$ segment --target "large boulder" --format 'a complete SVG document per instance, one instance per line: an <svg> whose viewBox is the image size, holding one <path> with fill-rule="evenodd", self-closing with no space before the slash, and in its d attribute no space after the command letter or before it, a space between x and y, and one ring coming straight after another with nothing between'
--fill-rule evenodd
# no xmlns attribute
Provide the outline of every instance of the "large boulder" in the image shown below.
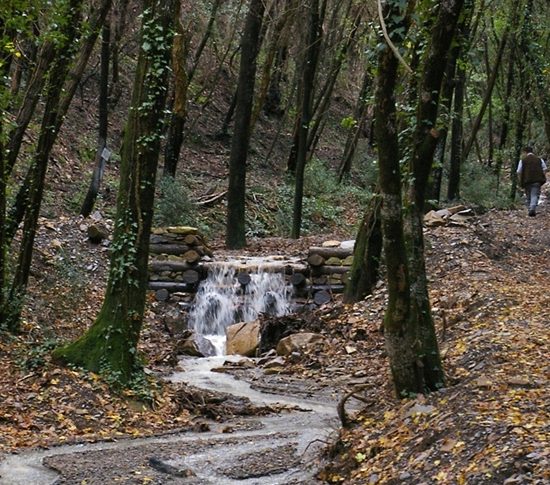
<svg viewBox="0 0 550 485"><path fill-rule="evenodd" d="M213 344L207 339L205 337L194 332L188 332L182 341L178 344L177 351L182 354L198 357L208 357L216 355L216 350Z"/></svg>
<svg viewBox="0 0 550 485"><path fill-rule="evenodd" d="M326 338L319 334L313 333L296 333L288 336L280 340L276 349L278 355L287 356L295 352L301 353L309 348L316 346L318 344L323 345L327 343Z"/></svg>
<svg viewBox="0 0 550 485"><path fill-rule="evenodd" d="M258 348L260 331L260 324L257 320L252 322L243 322L232 325L226 328L226 353L229 355L255 356Z"/></svg>

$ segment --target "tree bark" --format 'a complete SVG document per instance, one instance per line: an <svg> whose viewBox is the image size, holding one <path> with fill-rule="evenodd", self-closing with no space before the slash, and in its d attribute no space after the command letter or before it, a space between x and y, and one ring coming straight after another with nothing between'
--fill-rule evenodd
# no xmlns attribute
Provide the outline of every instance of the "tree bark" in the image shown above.
<svg viewBox="0 0 550 485"><path fill-rule="evenodd" d="M100 88L98 106L99 117L98 132L98 144L96 153L95 166L88 191L79 214L86 218L92 211L95 204L103 176L105 165L107 161L104 151L107 147L108 125L108 104L109 82L110 46L110 26L108 20L103 26L100 59Z"/></svg>
<svg viewBox="0 0 550 485"><path fill-rule="evenodd" d="M378 195L374 195L367 209L356 238L353 262L350 271L349 279L344 292L344 302L349 303L356 302L361 300L371 293L379 277L379 267L382 249L382 235L380 217L381 200Z"/></svg>
<svg viewBox="0 0 550 485"><path fill-rule="evenodd" d="M36 151L29 172L29 179L28 204L25 214L18 260L9 294L10 311L7 320L8 329L12 332L18 332L20 325L20 317L31 265L34 241L42 199L45 179L50 153L58 133L61 122L60 112L64 82L69 72L68 68L73 52L72 46L76 41L81 14L82 0L71 0L67 6L67 25L64 33L65 43L59 46L58 55L51 70L46 93L44 112Z"/></svg>
<svg viewBox="0 0 550 485"><path fill-rule="evenodd" d="M172 112L167 133L167 138L164 153L164 163L163 176L169 176L175 179L177 166L183 142L183 133L187 111L186 107L187 103L187 93L189 84L189 80L185 64L188 54L188 44L187 35L180 21L177 21L176 26L177 31L174 40L172 53L173 87Z"/></svg>
<svg viewBox="0 0 550 485"><path fill-rule="evenodd" d="M225 243L229 249L243 248L246 244L245 227L246 162L249 144L251 116L254 97L254 91L256 68L256 60L259 49L258 41L262 24L265 5L262 0L250 0L249 10L246 19L241 48L241 57L238 88L235 125L234 133L232 139L229 169L228 206Z"/></svg>
<svg viewBox="0 0 550 485"><path fill-rule="evenodd" d="M300 120L297 132L297 145L295 179L295 189L293 209L293 218L291 234L291 238L298 239L300 236L302 219L304 181L305 167L307 155L308 136L311 119L313 93L315 74L317 65L320 43L320 33L319 0L309 0L306 4L308 15L308 32L303 69L302 86L302 100Z"/></svg>
<svg viewBox="0 0 550 485"><path fill-rule="evenodd" d="M415 329L410 319L410 303L408 266L403 225L399 143L398 136L395 93L398 77L398 61L390 47L384 44L379 53L375 97L375 135L378 151L380 192L382 199L381 220L385 258L387 268L388 300L384 321L384 333L392 377L396 392L399 397L411 390L416 392L423 387L418 378L417 352L414 335ZM389 0L384 4L383 14L391 40L397 46L403 38L397 34L398 29L408 31L408 19L400 8L398 0Z"/></svg>
<svg viewBox="0 0 550 485"><path fill-rule="evenodd" d="M92 371L109 375L121 385L127 385L138 368L137 349L144 313L148 274L147 268L150 231L152 222L155 181L165 105L170 60L172 24L179 11L179 0L144 0L139 56L130 111L121 152L120 183L117 202L117 211L112 248L109 278L102 309L91 328L78 340L54 351L54 357L62 362L75 364Z"/></svg>

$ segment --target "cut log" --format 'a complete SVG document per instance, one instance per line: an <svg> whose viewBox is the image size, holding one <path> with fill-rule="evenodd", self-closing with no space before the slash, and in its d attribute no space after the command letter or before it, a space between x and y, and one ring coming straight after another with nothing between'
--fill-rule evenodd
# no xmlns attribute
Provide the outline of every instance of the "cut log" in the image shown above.
<svg viewBox="0 0 550 485"><path fill-rule="evenodd" d="M150 252L154 254L162 254L181 255L188 251L189 251L189 247L184 244L177 244L171 243L173 244L150 244Z"/></svg>
<svg viewBox="0 0 550 485"><path fill-rule="evenodd" d="M323 266L312 268L312 275L323 275L340 274L344 274L349 272L349 267L343 266L337 266L323 265Z"/></svg>
<svg viewBox="0 0 550 485"><path fill-rule="evenodd" d="M327 284L317 285L315 284L310 287L310 290L314 292L325 291L332 293L342 293L344 289L344 285L342 284Z"/></svg>
<svg viewBox="0 0 550 485"><path fill-rule="evenodd" d="M164 261L158 260L152 260L149 265L149 271L155 273L159 273L164 271L173 272L183 272L191 269L191 265L184 261L172 261L168 260ZM196 267L192 269L196 269Z"/></svg>
<svg viewBox="0 0 550 485"><path fill-rule="evenodd" d="M200 279L200 275L198 271L191 269L189 269L184 272L181 278L184 283L192 284L196 284Z"/></svg>
<svg viewBox="0 0 550 485"><path fill-rule="evenodd" d="M292 285L296 287L303 287L306 283L306 278L303 273L299 273L297 272L298 273L294 273L290 276L289 280Z"/></svg>
<svg viewBox="0 0 550 485"><path fill-rule="evenodd" d="M182 254L182 259L191 264L197 263L200 259L200 255L197 251L193 250L189 250Z"/></svg>
<svg viewBox="0 0 550 485"><path fill-rule="evenodd" d="M307 259L308 264L313 267L318 267L324 265L325 261L325 258L319 254L315 253L316 254L310 254Z"/></svg>
<svg viewBox="0 0 550 485"><path fill-rule="evenodd" d="M303 264L286 264L279 262L268 262L270 263L254 264L247 264L242 266L243 270L245 269L247 273L253 273L259 270L272 273L278 273L289 274L293 272L298 272L308 274L309 268ZM202 261L200 265L204 267L208 270L219 267L219 262L212 262Z"/></svg>
<svg viewBox="0 0 550 485"><path fill-rule="evenodd" d="M339 258L343 259L353 254L353 250L349 248L338 248L316 247L310 247L308 253L309 256L313 255L317 255L321 256L326 259L333 257Z"/></svg>
<svg viewBox="0 0 550 485"><path fill-rule="evenodd" d="M202 243L197 235L189 234L184 237L184 241L187 245L192 246L196 246Z"/></svg>
<svg viewBox="0 0 550 485"><path fill-rule="evenodd" d="M317 305L321 305L327 303L332 300L331 299L331 295L328 291L322 290L321 291L317 291L314 295L313 300Z"/></svg>
<svg viewBox="0 0 550 485"><path fill-rule="evenodd" d="M192 234L198 234L199 232L197 228L186 226L172 226L174 227L169 227L165 228L166 232L170 233L183 235Z"/></svg>
<svg viewBox="0 0 550 485"><path fill-rule="evenodd" d="M155 281L149 281L149 289L157 291L164 289L170 292L183 292L185 293L194 292L197 285L180 282Z"/></svg>
<svg viewBox="0 0 550 485"><path fill-rule="evenodd" d="M160 289L155 292L155 299L162 302L168 300L168 299L170 295L168 290L164 288Z"/></svg>

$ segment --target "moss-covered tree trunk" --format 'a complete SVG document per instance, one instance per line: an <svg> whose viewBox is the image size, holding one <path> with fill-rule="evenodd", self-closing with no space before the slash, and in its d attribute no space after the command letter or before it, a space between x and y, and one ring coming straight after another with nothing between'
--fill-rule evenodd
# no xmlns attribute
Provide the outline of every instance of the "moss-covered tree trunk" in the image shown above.
<svg viewBox="0 0 550 485"><path fill-rule="evenodd" d="M445 64L451 45L460 13L464 4L464 0L451 0L440 3L424 63L420 82L415 135L414 140L415 145L411 156L411 172L413 176L413 182L410 186L408 220L406 236L408 244L412 306L411 310L418 328L417 332L421 346L417 357L422 373L422 391L433 391L443 386L445 380L431 310L426 273L422 222L429 177L433 163L433 158L439 136L439 132L436 125L440 95L445 69ZM474 5L470 0L466 0L470 8Z"/></svg>
<svg viewBox="0 0 550 485"><path fill-rule="evenodd" d="M163 132L163 114L165 106L172 37L172 25L179 8L179 0L144 0L140 48L131 106L121 152L120 182L117 203L117 212L112 247L109 280L102 308L92 327L78 340L54 351L54 357L62 362L74 364L96 372L107 373L121 383L127 383L137 367L137 347L143 319L147 281L147 267L150 230L152 221L156 174L161 137Z"/></svg>
<svg viewBox="0 0 550 485"><path fill-rule="evenodd" d="M396 392L398 396L435 390L444 384L444 376L431 313L424 258L424 246L422 228L422 219L427 187L438 137L436 126L440 92L447 56L464 0L449 0L440 3L438 8L433 11L432 37L427 41L421 64L422 68L419 76L417 108L414 134L409 148L411 180L409 184L406 202L407 208L405 216L402 209L400 154L394 92L398 76L397 61L392 51L387 46L380 52L376 96L376 136L380 166L379 176L382 195L382 223L388 278L389 301L384 321L385 338ZM388 32L396 44L403 39L402 33L406 28L407 15L402 12L398 1L388 1L384 17L388 19Z"/></svg>
<svg viewBox="0 0 550 485"><path fill-rule="evenodd" d="M361 300L371 293L374 286L378 280L379 274L379 270L382 248L382 235L380 215L381 199L379 195L375 194L371 199L369 206L367 208L356 238L353 262L350 271L350 276L345 288L344 297L344 302L349 303L356 302Z"/></svg>
<svg viewBox="0 0 550 485"><path fill-rule="evenodd" d="M418 381L417 350L415 346L415 326L410 313L410 289L408 264L403 227L403 220L399 145L395 93L398 77L398 60L388 45L384 43L379 53L375 97L375 137L378 150L379 172L379 179L382 202L381 214L382 220L383 243L387 272L388 302L384 319L384 333L393 382L398 396L416 390L421 387ZM406 31L406 25L403 21L404 15L397 0L389 0L384 7L384 18L389 20L387 25L392 41L397 44L404 39L396 33L399 29Z"/></svg>
<svg viewBox="0 0 550 485"><path fill-rule="evenodd" d="M250 131L254 94L256 67L256 60L259 49L258 45L265 6L263 0L251 0L246 20L241 46L241 57L236 104L235 125L232 139L229 166L228 204L225 241L228 248L235 249L246 246L245 225L246 168L246 163L249 145Z"/></svg>

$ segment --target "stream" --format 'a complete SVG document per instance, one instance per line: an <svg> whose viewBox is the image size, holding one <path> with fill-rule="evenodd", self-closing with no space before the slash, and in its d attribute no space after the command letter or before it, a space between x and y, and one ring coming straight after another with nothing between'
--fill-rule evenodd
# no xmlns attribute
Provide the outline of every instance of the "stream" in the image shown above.
<svg viewBox="0 0 550 485"><path fill-rule="evenodd" d="M239 398L248 398L253 406L271 406L279 410L265 415L241 416L220 422L209 422L207 432L187 432L153 437L86 444L66 445L43 450L26 451L6 456L0 464L0 485L40 485L67 484L104 485L113 483L142 484L283 485L320 483L314 478L321 465L320 455L339 425L336 413L337 397L335 391L320 383L283 375L266 375L257 365L244 369L234 364L244 357L219 355L214 357L181 359L178 370L166 378L170 381L185 384L199 389L224 393ZM284 315L290 312L292 291L281 274L265 271L266 262L262 260L262 267L249 271L249 280L245 287L236 279L237 271L234 266L222 264L201 283L189 318L190 328L212 341L218 355L224 352L226 327L235 321L252 321L261 313ZM233 371L219 372L226 360L233 364Z"/></svg>
<svg viewBox="0 0 550 485"><path fill-rule="evenodd" d="M247 382L224 372L211 372L213 368L220 366L228 357L186 358L180 362L181 370L168 378L175 382L184 382L192 386L248 398L256 405L283 405L290 409L265 416L241 417L221 423L212 423L208 432L186 432L162 436L87 444L61 446L43 450L34 450L6 456L0 464L0 485L106 484L112 483L193 484L228 485L232 484L283 485L320 483L314 477L320 466L320 452L339 425L336 415L336 398L312 383L302 382L287 384L282 382L270 387L269 382L263 382L262 390L256 389Z"/></svg>

